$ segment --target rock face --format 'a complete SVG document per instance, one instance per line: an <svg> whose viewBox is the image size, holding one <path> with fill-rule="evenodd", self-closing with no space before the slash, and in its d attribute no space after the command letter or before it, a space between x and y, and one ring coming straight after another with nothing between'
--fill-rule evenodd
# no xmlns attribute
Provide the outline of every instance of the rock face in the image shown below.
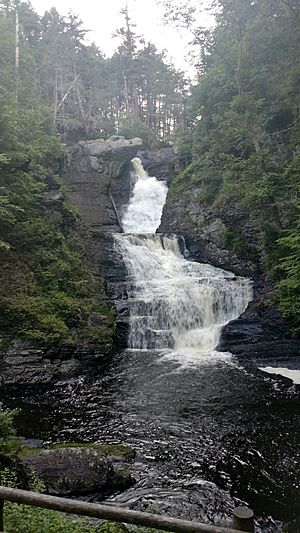
<svg viewBox="0 0 300 533"><path fill-rule="evenodd" d="M109 286L114 284L115 280L122 281L125 277L125 267L114 246L112 234L121 231L120 220L124 206L128 203L131 190L131 184L129 168L131 159L136 155L142 144L141 138L126 140L122 137L114 136L106 140L101 139L80 142L70 150L65 175L68 190L64 194L57 184L53 185L43 194L42 205L52 213L56 214L66 194L81 216L84 232L85 247L91 268L99 286L103 287L105 277ZM113 321L99 313L90 315L88 326L84 332L78 332L78 346L65 347L42 350L34 348L30 343L18 340L12 342L3 335L0 339L1 346L9 345L9 349L4 349L0 361L0 383L7 385L36 384L47 384L54 380L67 378L77 375L84 369L92 364L96 364L104 357L112 352L113 346L111 335L114 329ZM116 333L116 341L125 342L127 328L120 319L121 326ZM98 303L102 303L105 295L103 290ZM110 292L113 298L116 291L112 288ZM101 330L101 336L95 333Z"/></svg>
<svg viewBox="0 0 300 533"><path fill-rule="evenodd" d="M78 375L81 371L102 359L111 351L111 341L104 341L101 345L99 340L96 348L88 345L85 350L82 346L77 348L55 348L46 350L34 348L29 342L16 340L11 343L9 348L3 355L0 360L0 385L7 385L48 384L57 380L70 378ZM91 321L96 320L92 316ZM97 327L98 323L92 324Z"/></svg>
<svg viewBox="0 0 300 533"><path fill-rule="evenodd" d="M289 331L287 322L283 320L278 310L273 307L261 309L257 306L257 301L253 301L249 306L247 310L236 320L228 324L223 330L221 340L217 350L224 351L229 351L236 355L244 357L251 357L251 359L272 357L273 358L282 358L296 356L300 354L300 341L289 337Z"/></svg>
<svg viewBox="0 0 300 533"><path fill-rule="evenodd" d="M87 229L88 250L93 271L99 275L103 275L106 281L108 295L113 302L117 312L117 327L115 337L115 345L119 348L126 347L129 315L127 303L126 278L126 271L122 256L114 243L113 234L122 231L121 220L130 197L133 185L130 174L130 160L136 156L140 157L148 173L166 181L174 174L176 166L176 157L172 148L164 148L154 152L141 150L142 143L141 139L126 140L122 137L114 136L106 141L101 140L81 142L71 151L69 168L66 179L68 186L68 193L71 201L77 208Z"/></svg>
<svg viewBox="0 0 300 533"><path fill-rule="evenodd" d="M72 447L40 452L32 456L22 458L22 463L28 475L33 472L44 482L47 494L63 496L74 494L84 494L98 491L103 492L111 492L124 489L130 486L133 481L129 473L126 469L115 468L110 460L104 457L102 453L96 448L70 448Z"/></svg>
<svg viewBox="0 0 300 533"><path fill-rule="evenodd" d="M126 140L122 137L113 136L106 140L101 139L80 142L72 149L69 155L69 167L65 177L68 187L68 195L72 203L78 210L84 223L88 228L94 238L98 240L100 231L107 230L114 232L120 231L117 210L127 203L130 193L130 179L128 171L130 161L137 153L142 144L141 138ZM102 258L106 251L100 246L97 254L97 258Z"/></svg>
<svg viewBox="0 0 300 533"><path fill-rule="evenodd" d="M164 208L162 219L158 232L167 233L175 233L183 236L193 259L202 262L206 262L218 267L232 271L237 274L257 278L261 272L256 259L263 253L259 244L258 231L254 224L249 218L249 214L245 208L239 208L232 206L217 211L201 204L198 198L199 190L193 188L183 194L173 194L171 190Z"/></svg>
<svg viewBox="0 0 300 533"><path fill-rule="evenodd" d="M68 195L72 203L78 210L86 229L86 236L87 250L92 270L96 276L103 277L106 281L108 295L115 305L117 312L117 327L115 335L115 346L119 348L125 345L128 328L128 313L123 309L124 305L119 303L122 299L122 286L126 277L126 270L121 256L115 246L112 234L122 232L121 220L125 207L129 201L132 186L130 174L130 162L137 154L142 145L142 140L138 138L127 140L119 136L112 136L106 141L101 139L79 142L71 151L69 155L69 166L66 175L66 180L68 187Z"/></svg>
<svg viewBox="0 0 300 533"><path fill-rule="evenodd" d="M150 176L155 176L157 179L169 182L174 175L178 168L177 157L172 147L168 148L164 148L155 151L151 150L147 150L138 152L138 156L141 160L144 167Z"/></svg>

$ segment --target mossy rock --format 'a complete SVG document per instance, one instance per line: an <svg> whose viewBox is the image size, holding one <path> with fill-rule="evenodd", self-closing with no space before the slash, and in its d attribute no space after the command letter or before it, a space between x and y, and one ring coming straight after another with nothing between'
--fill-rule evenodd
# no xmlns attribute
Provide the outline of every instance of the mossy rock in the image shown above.
<svg viewBox="0 0 300 533"><path fill-rule="evenodd" d="M60 443L52 445L50 449L75 448L79 448L86 449L91 448L97 450L98 453L109 460L114 461L118 461L122 462L134 460L136 454L134 450L127 446L120 444L104 444L78 443L70 443Z"/></svg>
<svg viewBox="0 0 300 533"><path fill-rule="evenodd" d="M127 468L121 468L117 465L113 465L112 459L125 462L125 457L130 457L129 453L122 449L116 456L116 450L109 450L109 447L102 447L99 445L73 445L69 442L68 445L58 445L54 446L50 449L38 450L27 450L27 455L24 449L19 458L22 463L25 471L29 476L34 473L41 481L44 485L47 493L62 496L74 494L85 494L95 492L111 493L117 490L124 490L133 484L133 480Z"/></svg>

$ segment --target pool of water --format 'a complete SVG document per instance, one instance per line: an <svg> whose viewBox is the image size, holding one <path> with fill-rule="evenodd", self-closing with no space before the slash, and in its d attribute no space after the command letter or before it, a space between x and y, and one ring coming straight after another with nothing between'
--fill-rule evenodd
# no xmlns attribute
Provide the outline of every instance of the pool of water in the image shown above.
<svg viewBox="0 0 300 533"><path fill-rule="evenodd" d="M138 452L132 472L136 482L132 488L121 494L112 496L109 500L137 509L157 511L184 518L228 524L233 504L241 500L250 505L260 517L260 531L283 531L282 521L289 521L299 512L300 412L299 406L300 388L290 380L261 372L257 361L245 363L225 353L193 360L171 352L128 350L115 356L98 374L88 375L48 387L11 389L4 392L6 404L22 408L17 420L19 434L32 438L40 438L47 442L76 441L106 443L126 443Z"/></svg>

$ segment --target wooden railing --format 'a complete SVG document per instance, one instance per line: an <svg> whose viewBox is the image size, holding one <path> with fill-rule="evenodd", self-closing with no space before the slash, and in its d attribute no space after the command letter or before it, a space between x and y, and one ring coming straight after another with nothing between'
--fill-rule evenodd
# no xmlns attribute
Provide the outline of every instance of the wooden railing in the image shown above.
<svg viewBox="0 0 300 533"><path fill-rule="evenodd" d="M15 489L0 486L0 532L4 530L3 516L4 502L7 501L38 507L45 508L67 513L125 523L179 533L238 533L241 531L248 531L253 532L253 513L246 507L237 507L233 517L235 529L214 526L163 516L111 506L91 503L47 495L34 492Z"/></svg>

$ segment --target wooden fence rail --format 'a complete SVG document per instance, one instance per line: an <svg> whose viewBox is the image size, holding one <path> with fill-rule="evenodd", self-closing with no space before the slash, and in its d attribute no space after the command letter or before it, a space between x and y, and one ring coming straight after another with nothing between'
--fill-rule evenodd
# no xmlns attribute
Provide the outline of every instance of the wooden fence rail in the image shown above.
<svg viewBox="0 0 300 533"><path fill-rule="evenodd" d="M79 500L75 500L47 495L18 489L13 489L0 486L0 531L3 531L3 509L5 500L21 504L45 508L67 513L108 520L115 522L121 522L178 533L238 533L242 530L247 531L253 531L250 529L232 529L197 523L179 519L142 512L111 506L84 502Z"/></svg>

